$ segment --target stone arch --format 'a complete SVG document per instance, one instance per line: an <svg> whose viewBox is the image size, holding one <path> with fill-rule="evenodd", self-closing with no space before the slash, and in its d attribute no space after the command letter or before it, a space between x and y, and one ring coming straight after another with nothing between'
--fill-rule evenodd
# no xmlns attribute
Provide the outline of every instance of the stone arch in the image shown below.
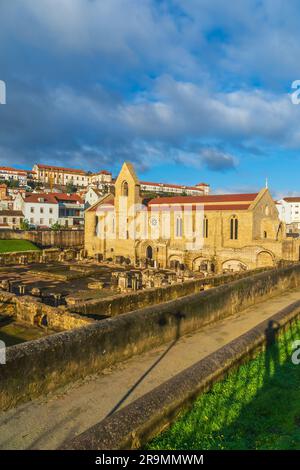
<svg viewBox="0 0 300 470"><path fill-rule="evenodd" d="M238 259L230 259L223 262L222 266L222 270L225 271L234 271L232 272L244 271L248 269L248 266L243 262Z"/></svg>
<svg viewBox="0 0 300 470"><path fill-rule="evenodd" d="M152 260L153 258L153 249L151 245L148 245L146 248L146 258Z"/></svg>
<svg viewBox="0 0 300 470"><path fill-rule="evenodd" d="M257 254L257 267L270 267L274 266L274 257L272 253L268 251L264 250L265 251L262 251Z"/></svg>
<svg viewBox="0 0 300 470"><path fill-rule="evenodd" d="M181 257L178 255L171 255L168 260L168 264L171 269L177 269L183 266L183 263Z"/></svg>
<svg viewBox="0 0 300 470"><path fill-rule="evenodd" d="M206 272L210 271L210 260L201 256L199 256L195 258L192 263L192 270L195 271L199 271Z"/></svg>

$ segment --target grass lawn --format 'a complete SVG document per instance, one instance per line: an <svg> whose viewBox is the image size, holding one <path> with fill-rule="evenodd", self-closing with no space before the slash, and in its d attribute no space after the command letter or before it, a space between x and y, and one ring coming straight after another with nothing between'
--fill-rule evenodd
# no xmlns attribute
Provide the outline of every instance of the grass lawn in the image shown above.
<svg viewBox="0 0 300 470"><path fill-rule="evenodd" d="M219 449L300 449L300 365L294 365L291 360L292 342L296 339L300 340L300 321L294 323L287 331L281 334L275 343L266 352L262 352L254 359L243 365L237 370L229 374L226 379L215 384L210 391L200 396L194 404L191 410L184 414L165 432L156 438L148 445L147 449L200 449L204 450Z"/></svg>
<svg viewBox="0 0 300 470"><path fill-rule="evenodd" d="M31 242L26 240L0 240L0 253L12 252L25 251L39 250L39 248Z"/></svg>

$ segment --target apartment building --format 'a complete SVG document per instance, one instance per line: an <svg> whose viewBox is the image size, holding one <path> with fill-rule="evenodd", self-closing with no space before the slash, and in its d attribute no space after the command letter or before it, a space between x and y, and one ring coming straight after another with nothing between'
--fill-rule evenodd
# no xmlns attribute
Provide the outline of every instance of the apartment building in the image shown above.
<svg viewBox="0 0 300 470"><path fill-rule="evenodd" d="M81 226L84 221L84 201L76 194L54 193L27 193L24 198L21 194L17 196L14 202L14 210L21 210L25 218L32 226L39 227L51 227L53 224L58 223L65 227Z"/></svg>
<svg viewBox="0 0 300 470"><path fill-rule="evenodd" d="M0 229L19 229L22 221L24 220L24 216L22 211L15 210L11 209L0 209Z"/></svg>
<svg viewBox="0 0 300 470"><path fill-rule="evenodd" d="M2 166L1 168L0 166L0 180L11 181L16 181L18 182L20 186L26 186L28 181L28 171L26 170L21 170L10 167L6 167Z"/></svg>
<svg viewBox="0 0 300 470"><path fill-rule="evenodd" d="M112 173L106 170L101 170L101 171L97 173L93 173L89 175L89 184L93 186L94 186L100 190L105 191L107 187L110 188L114 183L112 177Z"/></svg>
<svg viewBox="0 0 300 470"><path fill-rule="evenodd" d="M60 167L49 165L39 164L35 164L33 168L35 178L38 182L55 185L60 185L65 186L69 184L72 184L77 187L84 187L88 186L89 182L89 174L83 170Z"/></svg>
<svg viewBox="0 0 300 470"><path fill-rule="evenodd" d="M36 180L42 183L48 184L65 186L71 184L79 188L89 187L89 185L93 185L100 189L103 189L105 185L110 185L112 182L112 175L109 171L103 170L97 173L93 173L78 169L67 168L50 165L39 164L35 164L33 168L34 176Z"/></svg>
<svg viewBox="0 0 300 470"><path fill-rule="evenodd" d="M295 230L300 230L300 196L298 197L286 197L281 199L276 202L276 206L278 210L280 219L287 225L287 231L292 232Z"/></svg>
<svg viewBox="0 0 300 470"><path fill-rule="evenodd" d="M209 194L210 188L208 184L204 183L200 183L194 186L176 185L177 184L160 183L141 181L140 184L141 191L145 192L160 193L165 193L177 195L181 195L184 194L190 196L204 195Z"/></svg>

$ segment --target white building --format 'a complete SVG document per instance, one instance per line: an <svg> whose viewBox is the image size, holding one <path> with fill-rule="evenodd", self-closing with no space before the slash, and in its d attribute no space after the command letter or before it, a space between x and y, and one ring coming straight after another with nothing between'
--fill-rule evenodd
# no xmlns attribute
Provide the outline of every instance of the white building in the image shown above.
<svg viewBox="0 0 300 470"><path fill-rule="evenodd" d="M26 170L21 170L10 167L0 167L0 180L11 181L17 181L21 186L25 186L27 185L28 173Z"/></svg>
<svg viewBox="0 0 300 470"><path fill-rule="evenodd" d="M92 174L89 175L89 184L96 186L97 188L101 190L105 190L106 188L104 187L109 187L113 185L112 176L111 172L104 170L100 171L100 172ZM104 191L107 192L109 191Z"/></svg>
<svg viewBox="0 0 300 470"><path fill-rule="evenodd" d="M281 199L276 202L276 206L278 210L280 219L286 223L288 231L292 231L296 229L300 230L300 197L286 197Z"/></svg>
<svg viewBox="0 0 300 470"><path fill-rule="evenodd" d="M180 185L164 183L160 183L141 181L140 184L141 190L156 193L166 193L180 195L184 194L191 196L201 196L209 194L210 188L209 184L203 183L199 183L198 185L192 186Z"/></svg>
<svg viewBox="0 0 300 470"><path fill-rule="evenodd" d="M89 208L91 206L97 202L104 194L103 192L98 189L91 187L90 187L86 193L85 196L85 209Z"/></svg>
<svg viewBox="0 0 300 470"><path fill-rule="evenodd" d="M17 196L14 202L14 210L22 210L24 217L29 223L30 225L38 227L50 227L56 223L66 227L75 226L81 226L84 222L84 201L76 194L54 193L27 193L23 198L21 194Z"/></svg>
<svg viewBox="0 0 300 470"><path fill-rule="evenodd" d="M50 165L39 164L35 164L33 168L34 176L37 181L41 183L45 183L53 186L58 185L64 186L71 184L79 188L87 187L92 184L101 189L107 184L110 185L112 182L112 175L109 171L103 170L97 173L93 173L78 169L67 168Z"/></svg>

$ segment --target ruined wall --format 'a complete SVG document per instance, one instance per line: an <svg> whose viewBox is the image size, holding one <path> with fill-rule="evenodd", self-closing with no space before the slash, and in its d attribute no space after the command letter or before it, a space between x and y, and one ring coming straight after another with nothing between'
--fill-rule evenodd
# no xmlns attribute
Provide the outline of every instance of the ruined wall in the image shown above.
<svg viewBox="0 0 300 470"><path fill-rule="evenodd" d="M0 291L0 308L2 314L13 317L17 320L37 326L46 327L58 331L63 331L81 327L93 322L93 320L69 312L63 307L53 307L43 304L40 299L29 296L21 296L19 297L14 294L2 291Z"/></svg>
<svg viewBox="0 0 300 470"><path fill-rule="evenodd" d="M66 248L70 247L78 248L82 248L84 244L84 230L62 230L56 231L44 229L42 230L23 231L3 230L0 231L0 239L19 239L31 241L41 247L53 247Z"/></svg>
<svg viewBox="0 0 300 470"><path fill-rule="evenodd" d="M251 272L247 271L239 273L220 275L208 278L196 279L166 286L153 288L130 293L119 294L99 299L95 299L82 302L78 302L74 305L69 306L69 311L87 315L114 316L122 314L127 312L176 299L185 296L197 293L212 287L216 287L228 282L250 276L261 271L256 270Z"/></svg>
<svg viewBox="0 0 300 470"><path fill-rule="evenodd" d="M55 389L70 382L91 374L157 346L176 339L184 334L190 333L205 325L219 320L244 309L275 294L300 285L300 264L285 268L271 270L242 279L202 292L158 305L142 309L99 322L95 322L84 327L52 335L48 337L7 348L6 363L5 367L0 367L0 409L6 409L21 401L25 401Z"/></svg>
<svg viewBox="0 0 300 470"><path fill-rule="evenodd" d="M48 249L31 251L17 252L9 252L0 254L0 265L14 265L19 264L24 265L32 263L43 263L63 261L70 261L76 259L78 255L78 251L75 249L66 249L62 251L58 248L50 248Z"/></svg>

